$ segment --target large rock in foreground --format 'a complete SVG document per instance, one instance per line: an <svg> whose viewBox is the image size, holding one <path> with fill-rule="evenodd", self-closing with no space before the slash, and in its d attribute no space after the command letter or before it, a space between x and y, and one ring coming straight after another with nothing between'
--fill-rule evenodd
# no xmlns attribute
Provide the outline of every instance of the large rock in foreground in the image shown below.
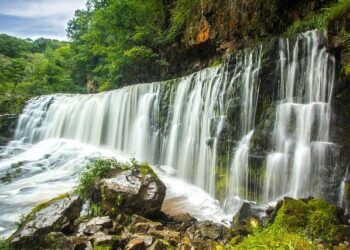
<svg viewBox="0 0 350 250"><path fill-rule="evenodd" d="M116 170L111 173L108 178L101 179L95 186L92 197L93 202L101 205L103 211L115 213L122 212L130 214L137 214L147 216L154 214L160 211L166 194L166 187L149 166L145 165L146 166L140 166L136 168L125 170Z"/></svg>
<svg viewBox="0 0 350 250"><path fill-rule="evenodd" d="M80 199L76 196L74 197L68 197L56 199L38 206L32 213L28 215L25 221L19 228L11 237L12 241L11 242L13 245L18 247L23 246L27 247L36 241L45 237L51 232L64 232L70 230L70 226L73 221L80 216L80 212L82 207L82 203Z"/></svg>

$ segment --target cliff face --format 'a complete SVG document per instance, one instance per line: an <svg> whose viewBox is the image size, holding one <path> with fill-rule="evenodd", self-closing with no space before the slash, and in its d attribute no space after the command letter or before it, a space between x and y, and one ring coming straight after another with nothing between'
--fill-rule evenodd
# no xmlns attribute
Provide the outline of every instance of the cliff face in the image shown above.
<svg viewBox="0 0 350 250"><path fill-rule="evenodd" d="M178 39L178 41L164 51L170 63L170 74L177 75L182 72L198 70L210 65L217 63L221 57L234 52L240 49L246 48L277 36L283 34L292 23L303 18L311 12L317 11L333 2L329 0L285 0L281 1L275 0L242 0L238 1L220 0L216 1L206 0L200 0L197 7L193 9L190 19L186 23L182 33Z"/></svg>

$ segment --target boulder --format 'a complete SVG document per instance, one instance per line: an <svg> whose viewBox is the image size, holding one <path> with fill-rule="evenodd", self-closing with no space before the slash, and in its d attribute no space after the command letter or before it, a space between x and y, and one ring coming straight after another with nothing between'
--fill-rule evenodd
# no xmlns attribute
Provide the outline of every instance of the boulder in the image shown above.
<svg viewBox="0 0 350 250"><path fill-rule="evenodd" d="M112 227L112 221L109 216L104 216L102 217L96 217L85 223L81 223L79 226L79 230L78 231L79 233L83 233L87 235L93 235L100 231L104 229L107 229Z"/></svg>
<svg viewBox="0 0 350 250"><path fill-rule="evenodd" d="M136 225L131 225L131 227L130 231L134 233L147 233L152 229L160 230L163 229L163 225L161 223L157 222L150 222L144 223L146 222L141 222L139 223L134 224Z"/></svg>
<svg viewBox="0 0 350 250"><path fill-rule="evenodd" d="M149 250L157 250L172 249L167 243L166 245L166 242L162 240L158 240L158 238L151 246L146 249Z"/></svg>
<svg viewBox="0 0 350 250"><path fill-rule="evenodd" d="M249 218L252 218L253 216L253 215L250 204L246 202L244 202L241 207L238 211L234 216L232 222L232 228L235 228L243 226L248 222Z"/></svg>
<svg viewBox="0 0 350 250"><path fill-rule="evenodd" d="M170 243L175 246L179 243L181 239L181 235L179 232L171 230L159 230L151 229L149 233L151 235L159 239L165 240L169 242Z"/></svg>
<svg viewBox="0 0 350 250"><path fill-rule="evenodd" d="M103 245L111 245L113 242L113 237L110 235L106 234L102 232L98 232L89 238L94 241L94 246Z"/></svg>
<svg viewBox="0 0 350 250"><path fill-rule="evenodd" d="M186 213L185 214L181 214L177 215L171 217L172 220L177 224L176 229L181 231L182 229L183 231L185 230L196 222L197 222L197 219L191 216L190 214Z"/></svg>
<svg viewBox="0 0 350 250"><path fill-rule="evenodd" d="M152 244L154 240L154 239L152 236L140 234L134 234L130 237L131 239L126 246L125 249L133 250L133 249L137 250L142 249L146 249L146 247L150 247Z"/></svg>
<svg viewBox="0 0 350 250"><path fill-rule="evenodd" d="M74 250L75 248L75 246L74 242L62 233L60 232L51 232L45 236L41 244L42 249L51 249L70 250Z"/></svg>
<svg viewBox="0 0 350 250"><path fill-rule="evenodd" d="M70 236L69 239L73 242L74 246L74 249L78 250L83 249L85 249L87 247L89 240L87 236Z"/></svg>
<svg viewBox="0 0 350 250"><path fill-rule="evenodd" d="M26 220L19 228L10 238L13 245L17 247L18 246L24 245L28 246L37 243L37 241L43 238L51 232L56 232L65 231L65 229L70 228L70 226L74 220L79 217L82 206L82 202L79 197L75 196L73 197L68 197L60 199L55 199L51 201L41 205L34 209L32 213L27 216Z"/></svg>
<svg viewBox="0 0 350 250"><path fill-rule="evenodd" d="M96 203L101 203L102 211L108 213L118 213L123 212L129 214L138 214L144 216L149 216L160 211L164 198L165 198L166 188L162 181L157 176L150 167L146 165L147 166L141 166L134 169L124 170L117 170L112 173L109 178L105 178L99 181L95 186L93 197L93 201Z"/></svg>
<svg viewBox="0 0 350 250"><path fill-rule="evenodd" d="M206 239L217 240L220 238L223 238L223 226L219 225L216 224L210 221L203 221L205 222L200 222L197 226L200 236Z"/></svg>

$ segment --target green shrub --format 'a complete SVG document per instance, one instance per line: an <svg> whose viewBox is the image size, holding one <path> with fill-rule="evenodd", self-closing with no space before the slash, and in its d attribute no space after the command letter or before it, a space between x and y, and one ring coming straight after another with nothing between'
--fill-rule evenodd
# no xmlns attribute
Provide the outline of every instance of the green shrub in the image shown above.
<svg viewBox="0 0 350 250"><path fill-rule="evenodd" d="M183 31L186 24L190 19L194 9L199 6L199 0L176 0L174 8L172 9L171 18L171 26L169 31L167 35L167 40L171 42Z"/></svg>
<svg viewBox="0 0 350 250"><path fill-rule="evenodd" d="M117 161L113 159L97 159L97 160L87 166L82 174L80 178L80 181L76 191L83 199L88 199L89 195L90 188L94 185L95 182L102 178L106 177L111 171L116 169L120 169L124 170L132 168L132 164L134 163L122 163Z"/></svg>
<svg viewBox="0 0 350 250"><path fill-rule="evenodd" d="M312 12L310 13L302 19L295 22L288 28L287 33L288 34L303 32L308 30L317 29L326 29L330 21L349 12L350 10L350 0L339 0L327 8L322 9L317 12Z"/></svg>

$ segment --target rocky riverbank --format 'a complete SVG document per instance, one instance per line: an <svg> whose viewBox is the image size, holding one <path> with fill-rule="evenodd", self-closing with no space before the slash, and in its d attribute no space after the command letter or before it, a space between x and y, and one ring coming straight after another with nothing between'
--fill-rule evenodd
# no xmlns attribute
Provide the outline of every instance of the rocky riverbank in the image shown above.
<svg viewBox="0 0 350 250"><path fill-rule="evenodd" d="M16 232L6 241L1 243L3 248L10 249L187 249L348 249L350 245L350 226L345 222L350 218L345 218L342 210L321 200L312 198L301 200L286 198L278 203L276 207L265 210L265 216L259 216L248 203L244 203L233 219L231 228L208 221L199 221L188 214L179 214L171 217L161 211L166 191L166 187L153 171L149 165L134 162L125 164L112 160L98 160L87 167L81 178L80 184L74 193L63 195L43 204L38 205L31 213L24 218Z"/></svg>

